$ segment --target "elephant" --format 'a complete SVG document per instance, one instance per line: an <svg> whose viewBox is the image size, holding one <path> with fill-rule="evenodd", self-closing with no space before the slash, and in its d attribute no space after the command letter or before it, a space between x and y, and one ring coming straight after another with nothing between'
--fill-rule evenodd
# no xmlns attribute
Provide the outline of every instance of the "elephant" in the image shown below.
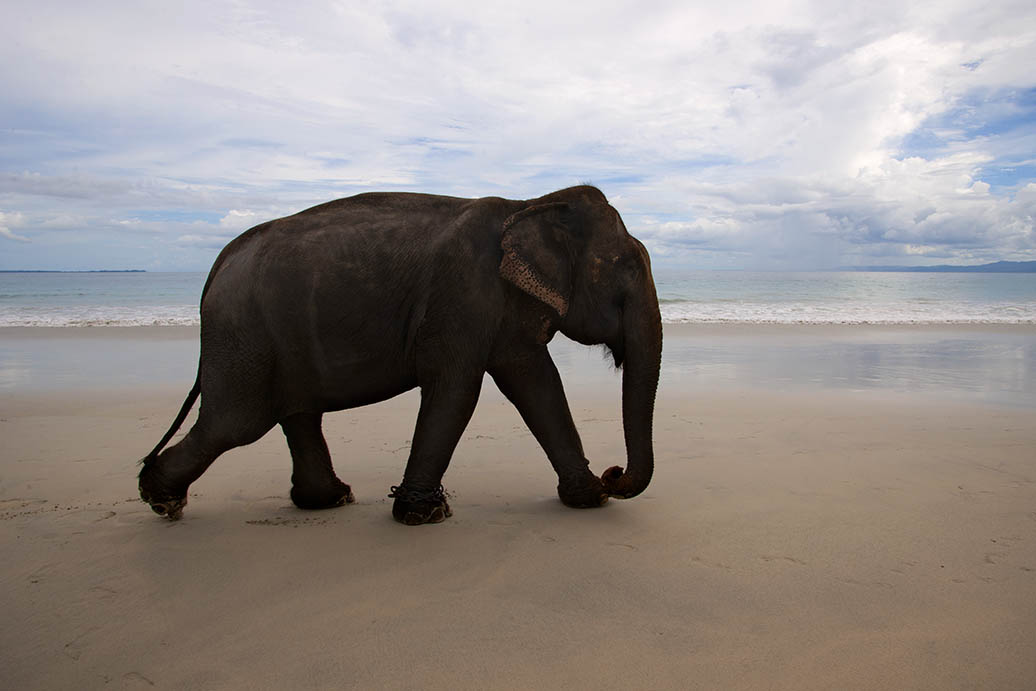
<svg viewBox="0 0 1036 691"><path fill-rule="evenodd" d="M440 522L452 514L441 480L475 408L486 372L519 412L558 475L557 494L565 505L578 508L599 507L610 498L631 498L647 488L654 469L652 423L662 352L661 317L647 249L628 232L620 216L598 188L583 184L527 201L490 197L472 199L413 193L366 193L329 202L251 228L229 242L216 259L203 288L200 304L200 358L195 382L167 434L143 460L138 479L140 496L158 514L175 520L182 515L189 487L222 452L254 442L279 423L292 458L290 498L299 509L331 508L355 501L351 488L337 477L322 430L322 414L380 402L419 386L419 411L402 482L391 489L393 518L408 525ZM583 345L604 345L622 374L622 414L627 463L596 476L589 468L548 343L558 331ZM197 421L179 442L165 449L200 395Z"/></svg>

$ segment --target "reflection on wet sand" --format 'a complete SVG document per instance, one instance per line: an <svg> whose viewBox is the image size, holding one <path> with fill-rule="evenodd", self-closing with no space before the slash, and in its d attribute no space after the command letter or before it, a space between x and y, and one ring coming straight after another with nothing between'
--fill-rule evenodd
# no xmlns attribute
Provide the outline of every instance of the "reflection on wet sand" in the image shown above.
<svg viewBox="0 0 1036 691"><path fill-rule="evenodd" d="M818 389L907 393L1036 408L1036 326L837 326L666 324L660 396L672 387L690 391L733 389L802 390ZM194 377L198 354L197 327L132 327L124 328L0 328L0 391L8 392L101 386L113 388L165 385L189 387ZM604 386L614 388L620 379L602 348L584 347L558 335L549 347L568 388Z"/></svg>
<svg viewBox="0 0 1036 691"><path fill-rule="evenodd" d="M687 390L730 389L807 390L812 388L913 393L969 399L1016 406L1036 407L1036 328L1030 326L1004 327L925 327L701 325L666 325L663 361L663 391L672 385ZM550 346L563 373L570 377L588 376L603 367L596 352L580 353L581 346L560 340Z"/></svg>

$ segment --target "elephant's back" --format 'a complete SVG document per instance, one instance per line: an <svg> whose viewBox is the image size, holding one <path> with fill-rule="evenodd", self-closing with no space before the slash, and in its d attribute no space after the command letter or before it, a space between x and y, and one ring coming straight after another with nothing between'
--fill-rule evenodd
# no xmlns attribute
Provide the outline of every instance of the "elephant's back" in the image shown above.
<svg viewBox="0 0 1036 691"><path fill-rule="evenodd" d="M233 258L235 263L248 263L250 271L283 270L298 262L304 267L326 264L329 259L340 269L344 266L361 272L397 264L399 260L434 244L437 238L449 232L450 220L456 218L473 200L454 197L409 193L366 193L324 203L294 214L258 225L243 233L228 244L212 269L216 271Z"/></svg>
<svg viewBox="0 0 1036 691"><path fill-rule="evenodd" d="M426 308L429 278L436 273L435 258L451 234L451 225L471 200L415 194L365 194L324 204L251 228L228 244L212 269L201 309L203 332L246 334L252 340L273 343L283 362L286 352L299 357L291 371L301 380L336 381L403 361ZM320 368L320 377L300 371L313 365Z"/></svg>
<svg viewBox="0 0 1036 691"><path fill-rule="evenodd" d="M295 218L325 222L343 216L361 218L368 214L380 217L391 216L396 214L413 216L423 214L438 216L460 209L475 200L465 198L417 193L391 192L372 192L339 199L319 204L299 212L282 220Z"/></svg>

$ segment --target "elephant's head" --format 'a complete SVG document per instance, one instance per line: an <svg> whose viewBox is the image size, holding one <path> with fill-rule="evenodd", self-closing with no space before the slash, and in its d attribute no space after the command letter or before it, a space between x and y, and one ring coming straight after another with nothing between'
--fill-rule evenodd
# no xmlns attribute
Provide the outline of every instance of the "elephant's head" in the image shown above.
<svg viewBox="0 0 1036 691"><path fill-rule="evenodd" d="M593 187L584 186L563 190L530 202L527 207L506 219L502 238L503 258L499 269L503 278L557 312L559 330L568 337L583 344L606 344L618 366L623 368L622 405L628 468L611 467L600 479L609 495L627 499L645 490L653 474L652 419L660 366L662 345L661 318L648 255L643 245L628 233L620 217L601 192Z"/></svg>

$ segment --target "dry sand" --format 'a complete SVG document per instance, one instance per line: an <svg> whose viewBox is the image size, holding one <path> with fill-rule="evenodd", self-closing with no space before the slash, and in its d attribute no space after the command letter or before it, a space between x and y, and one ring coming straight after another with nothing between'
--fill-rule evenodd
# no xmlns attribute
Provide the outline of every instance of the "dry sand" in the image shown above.
<svg viewBox="0 0 1036 691"><path fill-rule="evenodd" d="M456 515L443 524L410 528L392 522L387 489L401 477L418 400L413 393L373 407L327 415L324 428L341 477L355 488L357 504L324 512L299 512L288 501L290 462L281 432L223 456L193 488L183 521L170 524L136 499L135 463L165 431L190 385L7 392L0 397L0 599L0 686L7 688L473 688L1026 689L1036 682L1036 406L1004 407L869 390L772 391L747 387L701 392L664 380L656 415L656 476L643 496L596 510L569 510L556 501L554 473L515 412L489 384L445 479ZM602 365L600 380L568 383L573 412L595 470L623 463L617 377Z"/></svg>

